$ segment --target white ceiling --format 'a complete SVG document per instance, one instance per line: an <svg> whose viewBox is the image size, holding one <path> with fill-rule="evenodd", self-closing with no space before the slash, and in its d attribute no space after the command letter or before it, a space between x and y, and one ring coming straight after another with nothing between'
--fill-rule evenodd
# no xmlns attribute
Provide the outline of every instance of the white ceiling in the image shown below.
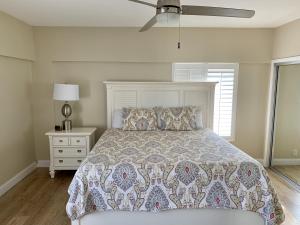
<svg viewBox="0 0 300 225"><path fill-rule="evenodd" d="M0 0L0 10L9 14L34 26L86 26L109 27L139 27L145 24L155 13L155 9L151 7L130 2L126 0ZM182 26L191 27L276 27L299 18L300 18L300 0L181 0L181 5L196 5L213 6L252 9L256 10L255 18L249 19L226 18L218 17L190 16L182 16ZM147 2L156 3L156 0L149 0Z"/></svg>

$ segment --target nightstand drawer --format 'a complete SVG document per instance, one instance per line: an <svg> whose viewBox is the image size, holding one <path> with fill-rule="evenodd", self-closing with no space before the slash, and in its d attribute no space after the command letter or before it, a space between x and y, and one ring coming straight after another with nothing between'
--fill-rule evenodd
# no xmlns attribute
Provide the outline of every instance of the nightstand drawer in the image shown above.
<svg viewBox="0 0 300 225"><path fill-rule="evenodd" d="M70 145L73 146L85 146L86 144L86 138L84 137L70 137Z"/></svg>
<svg viewBox="0 0 300 225"><path fill-rule="evenodd" d="M78 166L83 162L84 158L55 158L54 161L54 166L61 167Z"/></svg>
<svg viewBox="0 0 300 225"><path fill-rule="evenodd" d="M67 137L60 137L56 136L58 137L53 137L52 140L52 145L55 146L68 146L69 144L69 138Z"/></svg>
<svg viewBox="0 0 300 225"><path fill-rule="evenodd" d="M53 149L54 153L54 157L85 157L86 155L86 148L55 148Z"/></svg>

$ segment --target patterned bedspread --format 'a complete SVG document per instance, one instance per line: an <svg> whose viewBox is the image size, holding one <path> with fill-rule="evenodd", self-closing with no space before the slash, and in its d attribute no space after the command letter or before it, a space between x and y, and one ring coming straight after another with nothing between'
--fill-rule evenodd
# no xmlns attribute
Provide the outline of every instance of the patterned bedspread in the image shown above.
<svg viewBox="0 0 300 225"><path fill-rule="evenodd" d="M236 209L256 212L266 219L268 225L273 225L281 224L284 219L283 211L265 170L258 162L209 130L207 129L195 131L124 131L116 129L110 129L105 132L76 173L68 191L70 196L67 206L67 213L73 221L85 215L97 211L121 210L130 211L141 211L156 212L166 210L188 208L215 208Z"/></svg>

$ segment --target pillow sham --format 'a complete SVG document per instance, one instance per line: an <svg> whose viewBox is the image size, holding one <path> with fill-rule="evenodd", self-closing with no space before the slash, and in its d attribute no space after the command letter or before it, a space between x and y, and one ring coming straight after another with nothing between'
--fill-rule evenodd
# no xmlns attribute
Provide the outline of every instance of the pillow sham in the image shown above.
<svg viewBox="0 0 300 225"><path fill-rule="evenodd" d="M184 131L190 131L195 129L199 129L203 128L202 117L202 113L200 108L198 107L192 106L189 106L185 107L173 107L165 108L159 107L155 108L156 114L157 112L158 122L158 128L162 130Z"/></svg>
<svg viewBox="0 0 300 225"><path fill-rule="evenodd" d="M123 108L123 130L128 131L148 131L157 130L157 117L156 113L153 108Z"/></svg>

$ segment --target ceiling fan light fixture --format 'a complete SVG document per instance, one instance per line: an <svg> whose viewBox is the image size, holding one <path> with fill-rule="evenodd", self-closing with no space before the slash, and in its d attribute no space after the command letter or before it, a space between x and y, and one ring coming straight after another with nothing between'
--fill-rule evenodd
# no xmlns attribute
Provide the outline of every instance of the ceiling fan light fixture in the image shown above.
<svg viewBox="0 0 300 225"><path fill-rule="evenodd" d="M165 13L157 15L157 18L158 24L163 25L178 25L179 23L180 15L175 13Z"/></svg>

